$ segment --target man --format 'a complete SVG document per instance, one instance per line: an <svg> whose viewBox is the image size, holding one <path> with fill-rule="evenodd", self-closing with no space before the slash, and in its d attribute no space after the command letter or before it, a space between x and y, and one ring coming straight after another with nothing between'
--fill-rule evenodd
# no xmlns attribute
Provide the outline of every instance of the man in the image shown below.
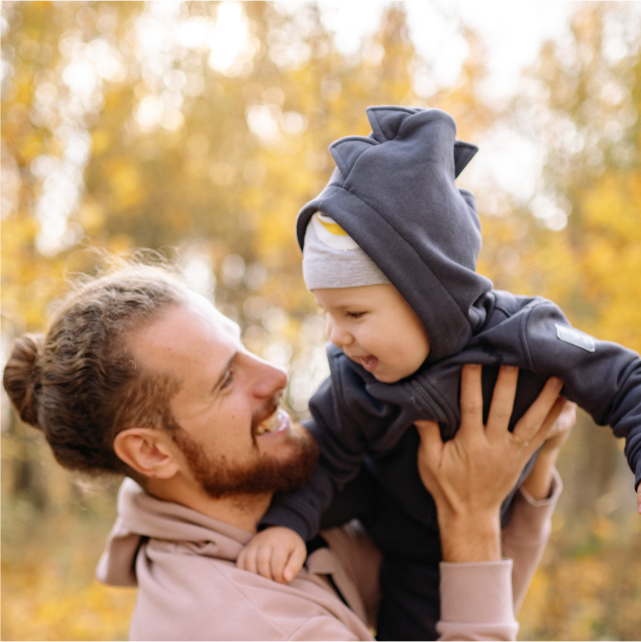
<svg viewBox="0 0 641 642"><path fill-rule="evenodd" d="M303 571L286 586L236 567L237 556L254 533L275 492L290 490L306 481L315 461L315 445L303 428L295 425L277 403L287 382L287 373L244 350L238 327L203 298L186 290L162 269L135 266L92 282L72 294L53 320L45 337L26 335L17 341L4 373L4 385L23 419L44 431L58 461L69 468L98 472L112 470L128 474L119 496L119 515L98 568L99 579L116 585L139 585L138 600L131 624L131 639L371 639L368 621L376 606L377 554L356 524L324 532L324 541L316 542ZM553 380L511 434L507 430L517 371L502 371L486 429L483 425L479 367L465 368L462 381L462 425L457 438L443 445L436 426L423 421L418 427L423 439L418 468L437 505L444 557L439 631L446 637L515 637L517 629L512 601L512 561L501 560L499 506L532 453L541 445L562 405L554 402L561 386ZM520 601L547 537L549 517L560 486L551 482L553 457L528 480L547 498L551 485L557 488L548 502L531 502L524 494L517 503L509 531L503 532L504 554L514 556L515 602Z"/></svg>

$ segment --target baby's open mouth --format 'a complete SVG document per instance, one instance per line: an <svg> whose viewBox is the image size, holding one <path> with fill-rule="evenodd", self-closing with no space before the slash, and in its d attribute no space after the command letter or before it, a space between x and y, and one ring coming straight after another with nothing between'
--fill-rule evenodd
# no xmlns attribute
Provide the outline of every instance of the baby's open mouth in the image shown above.
<svg viewBox="0 0 641 642"><path fill-rule="evenodd" d="M378 358L372 355L361 358L361 364L366 370L371 371L375 369L378 363Z"/></svg>
<svg viewBox="0 0 641 642"><path fill-rule="evenodd" d="M287 413L281 409L277 409L273 414L261 422L256 426L255 433L258 436L277 431L283 427L288 417Z"/></svg>

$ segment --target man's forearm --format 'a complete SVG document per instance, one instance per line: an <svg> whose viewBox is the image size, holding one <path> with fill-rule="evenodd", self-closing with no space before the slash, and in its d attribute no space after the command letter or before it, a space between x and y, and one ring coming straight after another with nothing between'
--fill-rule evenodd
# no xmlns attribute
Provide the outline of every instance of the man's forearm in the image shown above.
<svg viewBox="0 0 641 642"><path fill-rule="evenodd" d="M548 540L551 529L551 517L562 489L562 482L557 472L553 468L552 475L552 483L548 486L546 497L538 500L530 495L523 485L515 497L510 523L502 531L502 553L504 557L514 560L513 578L514 608L518 611L527 591L528 587L540 560Z"/></svg>

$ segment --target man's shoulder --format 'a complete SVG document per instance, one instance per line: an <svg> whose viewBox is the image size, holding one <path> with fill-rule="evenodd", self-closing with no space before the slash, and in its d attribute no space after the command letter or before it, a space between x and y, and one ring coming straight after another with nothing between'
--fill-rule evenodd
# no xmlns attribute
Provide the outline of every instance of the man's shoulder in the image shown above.
<svg viewBox="0 0 641 642"><path fill-rule="evenodd" d="M130 633L132 639L234 639L242 629L244 639L258 639L270 637L274 639L286 638L262 611L259 593L251 581L243 584L233 563L215 557L198 555L192 546L173 542L149 540L138 553L145 559L137 561L138 598L132 620Z"/></svg>
<svg viewBox="0 0 641 642"><path fill-rule="evenodd" d="M316 576L304 573L289 585L282 585L252 573L238 569L233 561L217 558L211 544L204 543L198 546L152 539L145 543L138 554L143 557L136 564L139 593L130 631L132 639L263 639L275 640L296 639L298 631L305 628L312 620L338 620L332 612L339 601Z"/></svg>

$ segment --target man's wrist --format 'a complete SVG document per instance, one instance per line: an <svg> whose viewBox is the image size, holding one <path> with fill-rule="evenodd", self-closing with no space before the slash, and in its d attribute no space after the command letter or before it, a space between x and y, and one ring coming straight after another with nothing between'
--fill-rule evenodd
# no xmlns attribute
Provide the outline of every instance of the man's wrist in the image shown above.
<svg viewBox="0 0 641 642"><path fill-rule="evenodd" d="M444 561L457 563L466 562L500 561L501 557L500 536L501 531L499 515L475 515L469 514L464 516L458 515L439 515L439 526L443 559Z"/></svg>

